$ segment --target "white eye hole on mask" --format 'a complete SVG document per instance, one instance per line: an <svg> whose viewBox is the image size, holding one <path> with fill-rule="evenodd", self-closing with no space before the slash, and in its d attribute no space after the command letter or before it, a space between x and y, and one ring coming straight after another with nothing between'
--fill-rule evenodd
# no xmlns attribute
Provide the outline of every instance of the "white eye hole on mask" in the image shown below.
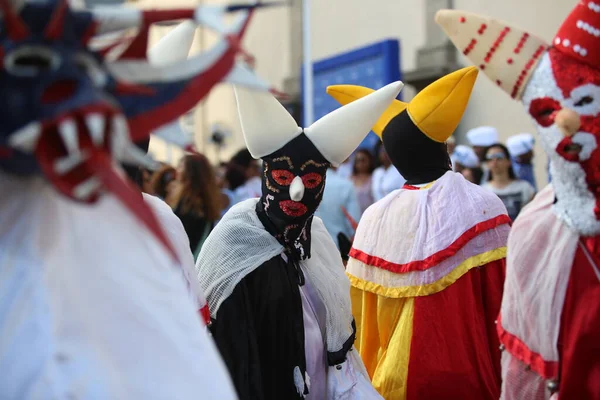
<svg viewBox="0 0 600 400"><path fill-rule="evenodd" d="M305 189L302 179L300 177L296 176L290 185L289 191L291 200L296 201L296 202L301 201L304 195Z"/></svg>
<svg viewBox="0 0 600 400"><path fill-rule="evenodd" d="M22 46L7 54L4 58L4 65L6 70L13 75L21 77L34 77L44 72L57 70L61 63L61 59L60 55L49 47L39 46Z"/></svg>
<svg viewBox="0 0 600 400"><path fill-rule="evenodd" d="M590 83L589 83L571 90L570 99L565 101L567 107L581 115L592 116L596 116L600 111L600 87Z"/></svg>

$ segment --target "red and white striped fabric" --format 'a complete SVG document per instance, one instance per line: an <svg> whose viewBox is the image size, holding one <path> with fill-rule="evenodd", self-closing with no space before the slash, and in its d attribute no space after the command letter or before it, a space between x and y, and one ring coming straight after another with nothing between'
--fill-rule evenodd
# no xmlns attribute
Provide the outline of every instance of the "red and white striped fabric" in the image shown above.
<svg viewBox="0 0 600 400"><path fill-rule="evenodd" d="M505 247L510 227L510 220L501 201L483 189L468 182L458 173L448 172L430 187L422 190L398 189L367 209L361 219L350 255L354 260L348 266L347 271L349 275L377 286L378 294L395 297L401 292L418 292L423 295L427 287L436 286L438 291L444 288L440 283L465 261L473 257ZM451 283L455 280L447 280L446 285ZM461 210L452 213L448 210Z"/></svg>

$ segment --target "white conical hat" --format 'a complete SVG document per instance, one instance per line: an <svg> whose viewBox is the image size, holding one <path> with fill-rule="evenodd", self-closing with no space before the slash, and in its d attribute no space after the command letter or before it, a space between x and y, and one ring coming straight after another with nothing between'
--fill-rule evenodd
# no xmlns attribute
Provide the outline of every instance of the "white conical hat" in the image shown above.
<svg viewBox="0 0 600 400"><path fill-rule="evenodd" d="M512 27L501 21L471 13L458 10L439 10L436 15L436 21L442 28L457 48L494 82L512 97L516 99L520 98L525 87L537 64L548 47L547 43L541 39L523 30Z"/></svg>
<svg viewBox="0 0 600 400"><path fill-rule="evenodd" d="M187 59L193 42L197 25L191 21L185 21L173 29L158 41L152 48L148 50L147 55L149 62L154 65L164 65L176 63Z"/></svg>
<svg viewBox="0 0 600 400"><path fill-rule="evenodd" d="M279 149L300 134L302 130L293 118L281 103L268 92L253 91L234 85L234 89L240 121L247 148L253 157L258 159L270 154Z"/></svg>
<svg viewBox="0 0 600 400"><path fill-rule="evenodd" d="M356 101L342 107L326 115L304 130L306 135L325 158L333 165L339 165L351 154L366 136L371 128L399 93L403 86L402 82L398 81L388 85ZM295 121L285 108L269 93L246 90L239 87L234 87L240 120L247 148L254 158L260 158L272 153L279 149L303 132L302 128L298 127Z"/></svg>
<svg viewBox="0 0 600 400"><path fill-rule="evenodd" d="M304 130L305 134L313 143L325 158L334 166L341 164L356 148L364 139L383 113L397 96L403 87L403 82L396 81L368 95L339 108L323 117Z"/></svg>

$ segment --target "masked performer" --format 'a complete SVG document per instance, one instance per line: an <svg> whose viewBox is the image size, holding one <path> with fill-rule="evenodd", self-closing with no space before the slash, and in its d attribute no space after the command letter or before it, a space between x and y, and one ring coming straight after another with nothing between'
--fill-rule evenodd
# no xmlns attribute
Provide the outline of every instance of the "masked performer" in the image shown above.
<svg viewBox="0 0 600 400"><path fill-rule="evenodd" d="M198 276L207 298L213 323L211 330L218 347L229 369L241 399L321 399L379 398L369 381L360 358L352 348L355 336L349 293L349 285L338 249L320 219L313 216L322 198L328 165L338 165L346 159L364 138L372 125L400 91L402 84L396 81L361 101L334 111L308 127L301 129L284 107L268 94L238 90L236 94L241 123L247 147L254 158L263 158L262 197L242 202L229 210L207 239L197 261Z"/></svg>
<svg viewBox="0 0 600 400"><path fill-rule="evenodd" d="M440 11L436 18L451 39L498 87L523 104L536 125L542 146L551 161L552 184L543 189L523 211L514 223L508 243L507 274L498 332L505 351L503 355L503 399L546 399L554 394L561 399L600 399L600 272L598 268L600 257L600 74L600 3L593 1L579 1L563 23L551 44L529 33L496 20L461 11Z"/></svg>
<svg viewBox="0 0 600 400"><path fill-rule="evenodd" d="M408 104L396 100L374 127L394 165L407 180L403 188L391 193L368 209L361 219L351 251L347 271L352 284L353 311L358 323L358 347L375 387L385 399L498 399L500 390L500 352L494 324L499 311L504 274L505 249L510 220L500 199L492 193L467 181L461 174L452 172L445 142L451 135L462 117L478 72L471 67L454 72L429 85ZM371 89L353 86L332 86L327 91L344 105L370 93Z"/></svg>
<svg viewBox="0 0 600 400"><path fill-rule="evenodd" d="M139 192L133 189L116 163L144 163L146 157L134 144L147 139L150 132L172 121L195 105L218 81L225 80L267 90L260 81L234 63L250 14L248 7L233 7L242 14L231 27L222 22L229 7L151 11L108 7L98 11L71 10L66 1L0 1L0 56L2 60L0 71L0 188L0 349L0 397L4 399L74 398L97 399L184 399L202 397L234 400L235 393L225 368L198 315L198 305L189 297L178 253ZM154 22L193 18L220 31L222 37L209 55L202 54L173 65L153 66L146 61L148 27ZM89 44L97 35L138 27L137 36L116 40L108 47L94 51ZM103 55L119 48L121 52L107 61Z"/></svg>

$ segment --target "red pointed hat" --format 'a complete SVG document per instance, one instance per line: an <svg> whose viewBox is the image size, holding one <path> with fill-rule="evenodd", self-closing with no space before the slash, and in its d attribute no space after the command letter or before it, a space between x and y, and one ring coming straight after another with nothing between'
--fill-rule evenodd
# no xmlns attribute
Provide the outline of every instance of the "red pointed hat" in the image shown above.
<svg viewBox="0 0 600 400"><path fill-rule="evenodd" d="M589 65L600 70L600 1L596 2L584 0L579 2L565 20L555 36L553 43L556 49Z"/></svg>

